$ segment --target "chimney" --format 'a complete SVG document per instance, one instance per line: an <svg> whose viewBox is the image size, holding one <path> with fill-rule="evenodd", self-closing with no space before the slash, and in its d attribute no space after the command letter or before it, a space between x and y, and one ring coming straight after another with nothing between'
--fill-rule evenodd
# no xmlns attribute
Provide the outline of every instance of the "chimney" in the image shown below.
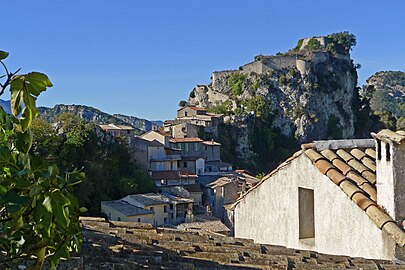
<svg viewBox="0 0 405 270"><path fill-rule="evenodd" d="M376 177L377 199L377 203L384 208L393 219L398 222L403 222L405 219L405 131L398 131L396 132L386 129L379 132L378 134L372 133L371 134L375 140L376 146Z"/></svg>

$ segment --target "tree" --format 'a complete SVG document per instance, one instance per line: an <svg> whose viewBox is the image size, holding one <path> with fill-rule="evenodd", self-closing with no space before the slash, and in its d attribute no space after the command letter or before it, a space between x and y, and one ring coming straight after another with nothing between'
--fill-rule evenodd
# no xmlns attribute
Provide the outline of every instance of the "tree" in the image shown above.
<svg viewBox="0 0 405 270"><path fill-rule="evenodd" d="M183 107L187 106L187 101L183 100L182 99L179 103L179 107Z"/></svg>
<svg viewBox="0 0 405 270"><path fill-rule="evenodd" d="M45 149L44 156L53 156L54 159L61 171L68 171L72 168L81 168L87 177L79 184L74 187L74 193L78 198L80 205L88 209L87 215L101 216L100 205L102 201L113 200L118 199L130 194L149 192L154 191L154 185L148 174L144 172L131 160L131 156L128 148L126 144L114 141L102 141L98 135L96 130L96 126L92 123L86 122L78 116L72 113L63 113L56 118L57 122L52 125L48 125L52 130L47 130L44 134L60 134L57 136L47 136L48 141L44 139L42 129L40 134L36 134L38 128L33 129L34 137L34 145L37 145L39 149ZM52 147L46 147L44 144L55 146L56 152L52 152Z"/></svg>
<svg viewBox="0 0 405 270"><path fill-rule="evenodd" d="M72 195L73 185L83 178L83 174L75 170L63 176L59 176L59 171L56 165L50 165L37 154L29 154L33 141L33 136L31 128L33 119L38 115L36 100L41 93L53 85L46 75L38 72L33 72L26 74L18 74L19 70L10 73L3 61L9 54L0 50L0 62L6 73L0 77L4 80L0 85L0 96L8 89L11 93L11 106L12 114L8 115L0 106L0 249L0 266L6 268L14 259L25 258L30 262L33 258L30 268L35 269L40 269L47 258L50 262L51 268L55 269L61 257L69 258L71 252L78 252L81 244L81 231L78 220L79 206L76 198ZM40 151L38 147L35 151Z"/></svg>
<svg viewBox="0 0 405 270"><path fill-rule="evenodd" d="M315 38L311 38L308 42L305 48L309 50L320 50L322 47L320 41L319 41Z"/></svg>
<svg viewBox="0 0 405 270"><path fill-rule="evenodd" d="M347 31L343 31L343 32L334 33L327 36L334 44L340 46L347 54L357 43L356 36L353 34L352 34Z"/></svg>

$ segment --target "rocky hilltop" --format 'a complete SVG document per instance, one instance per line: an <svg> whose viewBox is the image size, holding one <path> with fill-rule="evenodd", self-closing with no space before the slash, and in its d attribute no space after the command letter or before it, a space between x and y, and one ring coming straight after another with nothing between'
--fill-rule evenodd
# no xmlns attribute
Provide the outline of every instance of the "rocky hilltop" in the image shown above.
<svg viewBox="0 0 405 270"><path fill-rule="evenodd" d="M374 74L366 81L366 85L361 88L360 95L363 104L361 124L362 122L362 129L366 131L377 131L383 127L392 129L394 130L405 129L405 72L395 71L382 71Z"/></svg>
<svg viewBox="0 0 405 270"><path fill-rule="evenodd" d="M299 143L324 139L351 138L355 136L355 111L359 103L357 87L357 77L356 66L350 56L350 50L356 43L355 37L347 32L343 32L321 37L316 37L303 39L298 42L296 47L285 53L279 53L274 56L257 55L253 61L233 70L213 72L210 85L198 85L191 91L188 103L194 105L206 107L213 112L226 114L225 123L220 140L228 151L225 155L235 164L261 170L268 170L293 152Z"/></svg>
<svg viewBox="0 0 405 270"><path fill-rule="evenodd" d="M57 117L62 113L68 112L73 113L81 118L85 121L92 122L98 124L107 124L111 123L125 125L129 125L137 129L138 133L142 133L148 131L152 129L156 126L159 126L159 122L152 122L148 120L139 118L132 116L128 116L119 114L113 115L103 112L98 109L89 106L77 105L71 105L57 104L53 108L41 107L38 108L40 116L50 123L55 122Z"/></svg>

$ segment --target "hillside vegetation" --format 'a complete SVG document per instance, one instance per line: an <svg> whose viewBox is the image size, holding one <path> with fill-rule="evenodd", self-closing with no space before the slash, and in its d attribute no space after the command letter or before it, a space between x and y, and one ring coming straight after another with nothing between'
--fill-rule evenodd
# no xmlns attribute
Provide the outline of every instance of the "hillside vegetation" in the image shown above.
<svg viewBox="0 0 405 270"><path fill-rule="evenodd" d="M350 138L355 137L356 113L360 105L357 84L357 66L350 58L349 52L356 43L356 37L348 32L341 32L322 37L307 38L298 41L297 46L289 51L272 56L257 55L253 61L234 70L221 71L212 73L212 82L204 87L198 85L190 94L188 103L199 106L206 107L212 112L225 114L225 124L221 128L219 139L223 146L223 158L237 166L248 168L254 171L269 171L299 148L300 143L316 140Z"/></svg>

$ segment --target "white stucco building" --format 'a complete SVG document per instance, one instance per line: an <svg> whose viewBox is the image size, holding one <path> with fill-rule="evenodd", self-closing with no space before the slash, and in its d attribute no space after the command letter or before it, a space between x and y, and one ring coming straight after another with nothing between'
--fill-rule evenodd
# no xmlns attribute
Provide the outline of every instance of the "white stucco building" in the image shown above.
<svg viewBox="0 0 405 270"><path fill-rule="evenodd" d="M302 150L296 153L263 179L257 185L242 196L233 206L236 237L253 239L258 243L286 246L290 248L313 250L322 253L374 259L405 259L405 233L402 224L405 218L405 131L394 132L387 129L372 135L375 139L356 140L320 141L303 145Z"/></svg>

